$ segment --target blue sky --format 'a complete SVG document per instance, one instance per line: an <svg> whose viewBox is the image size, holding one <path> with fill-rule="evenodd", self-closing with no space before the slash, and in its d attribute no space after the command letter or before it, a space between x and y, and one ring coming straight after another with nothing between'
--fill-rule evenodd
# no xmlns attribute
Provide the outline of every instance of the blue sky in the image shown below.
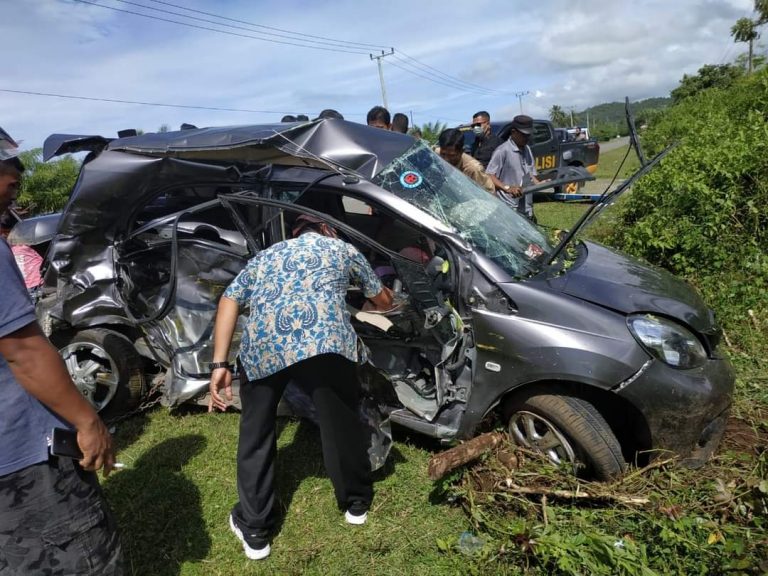
<svg viewBox="0 0 768 576"><path fill-rule="evenodd" d="M473 112L486 108L495 119L509 119L520 110L515 92L529 92L521 99L526 113L543 118L553 103L578 110L602 102L667 95L685 73L694 73L702 64L728 62L745 49L730 39L729 28L740 17L750 15L752 0L525 0L395 0L383 1L233 0L89 0L102 6L67 0L0 0L0 32L6 56L0 81L0 124L27 148L39 146L50 132L114 135L118 129L133 127L151 131L165 123L175 129L184 121L200 126L274 122L286 113L317 114L322 108L336 108L352 121L364 121L368 108L382 102L378 72L368 53L394 46L395 56L382 60L390 111L411 114L416 124L439 121L453 125L470 119ZM268 31L274 39L292 43L286 32L252 27L247 22L307 35L342 40L352 44L315 46L350 49L353 53L305 48L210 31L137 16L102 7L106 6L249 36ZM78 100L7 92L3 90L255 111L231 112ZM217 21L240 28L231 28L160 12L149 8L181 13L205 20L217 20L201 11L232 19ZM200 11L193 13L168 4Z"/></svg>

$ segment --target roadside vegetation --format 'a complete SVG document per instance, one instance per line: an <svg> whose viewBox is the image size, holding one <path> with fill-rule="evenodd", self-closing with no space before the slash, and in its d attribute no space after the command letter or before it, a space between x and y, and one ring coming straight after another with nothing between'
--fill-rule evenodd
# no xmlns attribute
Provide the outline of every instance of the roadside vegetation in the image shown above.
<svg viewBox="0 0 768 576"><path fill-rule="evenodd" d="M768 337L768 149L768 70L736 78L728 86L704 89L691 93L658 117L642 139L650 155L677 141L680 145L615 207L611 226L588 234L688 279L715 310L724 328L724 353L729 355L738 374L732 416L718 455L701 470L689 471L662 455L648 468L631 470L624 478L610 485L585 483L530 456L520 468L502 464L511 460L502 451L489 456L444 482L446 493L464 505L481 545L470 571L481 574L505 569L512 573L541 574L763 574L768 572L768 539L765 535L768 518ZM572 225L586 205L538 205L539 222L555 227Z"/></svg>

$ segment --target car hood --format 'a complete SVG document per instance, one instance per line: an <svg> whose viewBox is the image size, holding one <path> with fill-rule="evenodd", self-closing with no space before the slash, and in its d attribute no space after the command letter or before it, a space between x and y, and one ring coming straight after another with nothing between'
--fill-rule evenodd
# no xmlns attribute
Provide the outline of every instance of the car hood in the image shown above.
<svg viewBox="0 0 768 576"><path fill-rule="evenodd" d="M629 256L592 242L583 242L578 249L582 252L576 264L563 274L549 281L550 286L574 297L627 314L642 312L650 312L676 319L688 325L701 333L710 334L717 331L713 313L705 304L693 287L663 269L649 265Z"/></svg>

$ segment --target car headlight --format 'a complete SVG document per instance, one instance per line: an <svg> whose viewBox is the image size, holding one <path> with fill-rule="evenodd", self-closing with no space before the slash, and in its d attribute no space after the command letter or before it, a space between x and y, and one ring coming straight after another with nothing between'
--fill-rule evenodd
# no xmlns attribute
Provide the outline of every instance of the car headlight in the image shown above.
<svg viewBox="0 0 768 576"><path fill-rule="evenodd" d="M684 369L693 368L701 365L707 360L707 353L698 338L690 331L684 327L670 320L649 314L629 316L628 325L631 332L638 341L651 355L673 367Z"/></svg>

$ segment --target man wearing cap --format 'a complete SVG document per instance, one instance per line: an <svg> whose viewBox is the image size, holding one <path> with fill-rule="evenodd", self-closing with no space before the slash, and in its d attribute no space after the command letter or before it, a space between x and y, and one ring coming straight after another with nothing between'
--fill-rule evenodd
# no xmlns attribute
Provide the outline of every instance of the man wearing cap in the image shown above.
<svg viewBox="0 0 768 576"><path fill-rule="evenodd" d="M37 323L33 306L8 244L0 238L0 393L0 575L40 574L123 575L121 550L113 518L102 497L95 471L103 467L105 477L113 469L114 461L110 434L96 412L75 387L58 352L47 340ZM16 143L0 128L0 215L7 210L18 192L23 166L16 155ZM83 457L80 461L49 455L48 440L54 427L74 428Z"/></svg>
<svg viewBox="0 0 768 576"><path fill-rule="evenodd" d="M270 552L270 539L277 522L278 509L274 494L274 460L276 452L275 410L286 386L291 379L311 397L317 409L325 467L334 487L337 502L349 524L364 524L373 496L370 462L367 453L367 434L360 417L360 387L356 373L356 364L359 360L357 338L351 325L345 301L348 285L353 283L382 311L392 306L392 292L383 287L368 263L355 247L339 239L334 229L322 220L313 216L303 215L296 219L292 239L277 243L257 254L227 288L220 300L214 330L214 349L211 378L209 411L224 410L232 399L229 349L240 309L251 308L239 349L241 414L237 461L237 481L239 500L230 513L229 525L242 544L247 557L254 560L266 558Z"/></svg>
<svg viewBox="0 0 768 576"><path fill-rule="evenodd" d="M486 172L492 180L500 197L529 218L534 219L532 198L530 194L523 194L523 187L538 182L534 157L528 142L533 131L533 119L526 115L517 115L510 125L510 138L495 150L487 167Z"/></svg>

